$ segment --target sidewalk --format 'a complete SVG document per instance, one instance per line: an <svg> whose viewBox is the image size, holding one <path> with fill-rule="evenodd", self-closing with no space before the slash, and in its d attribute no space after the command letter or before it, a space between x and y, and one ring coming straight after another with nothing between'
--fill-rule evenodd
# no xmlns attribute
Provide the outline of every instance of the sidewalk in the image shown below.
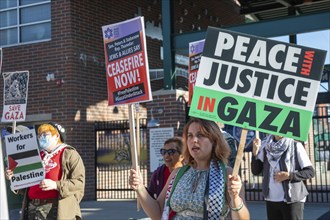
<svg viewBox="0 0 330 220"><path fill-rule="evenodd" d="M83 201L81 204L82 214L84 220L114 220L143 219L148 217L143 210L137 211L137 204L135 200L113 200L109 201ZM330 210L330 203L305 203L304 220L315 220L323 214ZM251 220L266 220L266 211L265 202L261 202L248 202L248 207L250 211ZM19 210L10 210L10 220L19 220Z"/></svg>
<svg viewBox="0 0 330 220"><path fill-rule="evenodd" d="M84 220L88 220L97 219L101 220L105 219L112 220L120 220L137 219L148 218L142 209L137 213L137 208L136 201L128 200L130 201L85 201L81 203L83 215ZM323 214L330 210L330 203L305 203L304 220L315 220ZM267 220L266 213L266 209L265 202L261 201L262 202L248 202L248 206L251 216L251 220Z"/></svg>

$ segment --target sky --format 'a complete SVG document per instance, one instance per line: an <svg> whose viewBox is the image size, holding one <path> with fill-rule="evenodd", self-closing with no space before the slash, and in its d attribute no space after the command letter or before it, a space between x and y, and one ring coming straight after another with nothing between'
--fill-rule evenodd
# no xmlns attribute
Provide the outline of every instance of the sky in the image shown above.
<svg viewBox="0 0 330 220"><path fill-rule="evenodd" d="M297 43L298 45L310 47L327 51L327 54L325 64L330 64L330 28L329 30L325 30L316 32L311 32L307 33L297 34ZM276 40L285 42L289 42L289 37L287 36L282 36L278 37L270 38Z"/></svg>
<svg viewBox="0 0 330 220"><path fill-rule="evenodd" d="M327 51L326 59L325 61L325 65L330 65L330 29L326 30L324 30L316 32L311 32L299 34L297 34L297 44L303 46L319 49ZM319 92L324 92L329 91L328 84L329 83L321 83L320 87ZM283 36L279 37L270 38L272 39L285 42L289 42L289 37L287 36Z"/></svg>

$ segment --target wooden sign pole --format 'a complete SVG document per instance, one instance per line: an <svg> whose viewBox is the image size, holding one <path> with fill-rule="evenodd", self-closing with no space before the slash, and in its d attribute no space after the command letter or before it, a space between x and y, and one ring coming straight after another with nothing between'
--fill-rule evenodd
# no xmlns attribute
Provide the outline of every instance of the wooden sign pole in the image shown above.
<svg viewBox="0 0 330 220"><path fill-rule="evenodd" d="M131 153L131 156L133 169L137 170L139 169L138 156L138 152L136 142L137 144L136 139L135 123L134 114L134 108L132 104L130 104L128 105L129 111L129 115L130 133ZM137 209L139 212L140 208L139 198L137 196Z"/></svg>
<svg viewBox="0 0 330 220"><path fill-rule="evenodd" d="M232 176L237 176L238 174L239 169L243 155L243 153L245 145L247 133L248 130L246 129L242 129L241 134L238 150L237 148L237 154L234 167L233 169Z"/></svg>
<svg viewBox="0 0 330 220"><path fill-rule="evenodd" d="M134 109L132 104L130 104L128 105L129 111L129 116L130 134L131 152L132 165L134 169L138 169L137 149L136 142L135 123L134 116Z"/></svg>

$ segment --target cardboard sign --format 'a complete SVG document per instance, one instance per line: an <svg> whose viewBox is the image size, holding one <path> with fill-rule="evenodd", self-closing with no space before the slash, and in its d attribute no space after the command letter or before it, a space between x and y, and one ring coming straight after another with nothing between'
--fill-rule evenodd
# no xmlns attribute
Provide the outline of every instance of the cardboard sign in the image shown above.
<svg viewBox="0 0 330 220"><path fill-rule="evenodd" d="M170 127L168 128L156 128L150 129L150 172L152 172L157 169L160 165L164 164L164 160L162 155L160 153L160 149L164 147L164 142L168 139L173 137L174 135L174 128Z"/></svg>
<svg viewBox="0 0 330 220"><path fill-rule="evenodd" d="M24 188L39 184L43 180L45 176L45 172L39 153L35 130L33 129L22 132L5 136L6 149L8 160L8 168L14 172L14 175L10 181L11 183L11 189L15 190Z"/></svg>
<svg viewBox="0 0 330 220"><path fill-rule="evenodd" d="M319 88L322 71L326 55L326 51L276 41L216 28L208 27L207 35L195 87L189 115L211 120L219 121L223 123L244 128L287 137L303 141L307 139L311 121Z"/></svg>
<svg viewBox="0 0 330 220"><path fill-rule="evenodd" d="M143 17L137 17L132 19L102 27L104 46L106 69L106 73L108 89L108 106L149 101L152 100L147 54L145 34Z"/></svg>
<svg viewBox="0 0 330 220"><path fill-rule="evenodd" d="M189 64L188 68L189 80L188 84L189 94L188 106L190 106L192 98L194 88L196 80L199 67L200 61L202 54L204 46L205 40L199 40L201 41L190 42L189 45Z"/></svg>
<svg viewBox="0 0 330 220"><path fill-rule="evenodd" d="M4 122L25 121L26 117L26 112L28 92L29 75L29 71L23 71L19 72L13 72L3 73L4 83L4 94L3 98L4 102L3 113L1 121Z"/></svg>

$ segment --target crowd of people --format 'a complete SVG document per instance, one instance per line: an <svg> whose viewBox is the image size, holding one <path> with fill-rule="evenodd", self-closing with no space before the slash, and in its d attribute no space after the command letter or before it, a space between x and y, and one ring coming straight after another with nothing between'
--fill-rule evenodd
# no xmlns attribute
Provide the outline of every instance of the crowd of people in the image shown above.
<svg viewBox="0 0 330 220"><path fill-rule="evenodd" d="M141 176L139 170L132 169L129 177L129 183L132 189L136 191L139 197L139 201L147 215L152 219L218 219L228 217L234 219L249 219L249 212L247 208L244 196L244 188L240 176L236 175L231 175L233 169L227 165L230 154L230 149L219 127L215 122L196 118L192 118L185 126L183 132L183 150L182 152L184 165L172 171L169 176L162 190L156 199L150 195L146 189Z"/></svg>
<svg viewBox="0 0 330 220"><path fill-rule="evenodd" d="M250 214L244 197L245 191L240 175L232 174L236 152L236 145L229 146L231 138L215 122L198 118L191 118L184 127L182 137L172 137L165 141L163 146L160 150L164 163L153 172L148 184L144 183L139 169L130 169L129 185L137 194L141 205L147 215L152 219L174 220L187 219L250 219ZM83 161L76 149L65 143L65 129L57 123L49 122L38 127L37 132L41 159L46 173L44 179L37 185L15 191L15 193L24 195L21 219L81 219L80 202L84 196L85 178L85 170ZM302 144L290 138L274 135L268 135L262 140L258 138L254 138L251 165L253 175L263 175L262 190L266 203L267 219L281 219L286 220L303 219L304 202L308 193L303 181L315 177L314 169ZM14 171L8 168L4 174L9 181L13 176Z"/></svg>
<svg viewBox="0 0 330 220"><path fill-rule="evenodd" d="M231 175L237 148L229 145L231 138L215 123L204 119L193 118L184 126L183 135L183 147L178 148L179 145L170 147L167 140L160 151L164 158L165 164L159 167L153 175L152 180L146 189L139 170L132 169L129 178L130 187L135 191L144 210L151 219L229 219L249 219L250 215L244 197L244 186L239 175ZM274 135L266 135L262 141L257 136L253 141L252 159L251 164L253 175L263 175L262 191L266 202L267 219L274 219L287 220L299 220L303 218L304 203L308 194L304 181L314 177L314 168L301 142L296 141L290 138ZM175 156L181 164L172 167L166 162L170 157L172 162ZM159 183L156 191L154 186L155 182ZM164 167L171 171L164 171ZM168 153L169 149L173 154Z"/></svg>

